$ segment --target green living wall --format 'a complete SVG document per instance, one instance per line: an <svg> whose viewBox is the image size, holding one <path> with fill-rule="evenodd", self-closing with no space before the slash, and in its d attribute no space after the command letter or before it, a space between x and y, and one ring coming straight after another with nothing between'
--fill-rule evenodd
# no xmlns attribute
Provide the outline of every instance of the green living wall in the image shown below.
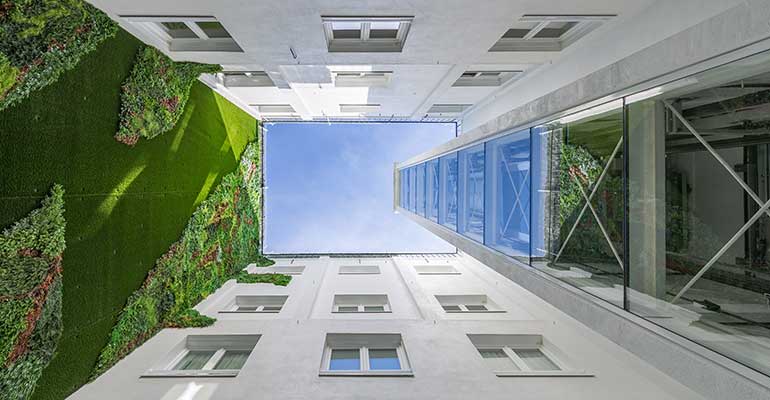
<svg viewBox="0 0 770 400"><path fill-rule="evenodd" d="M63 399L87 381L129 296L140 287L156 261L179 239L193 212L228 173L236 170L242 151L256 135L256 120L200 83L194 85L182 116L174 129L150 141L141 141L132 148L118 142L113 137L119 123L121 85L128 76L141 43L122 30L83 58L75 68L63 74L57 82L31 94L29 98L0 112L0 227L8 227L36 208L55 182L65 188L66 249L63 258L63 331L56 354L38 383L34 399Z"/></svg>

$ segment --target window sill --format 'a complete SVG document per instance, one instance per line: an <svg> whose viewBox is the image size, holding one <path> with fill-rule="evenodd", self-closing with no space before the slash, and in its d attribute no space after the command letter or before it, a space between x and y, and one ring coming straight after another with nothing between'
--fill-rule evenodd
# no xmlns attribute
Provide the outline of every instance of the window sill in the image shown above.
<svg viewBox="0 0 770 400"><path fill-rule="evenodd" d="M186 371L182 370L151 370L144 373L139 377L144 378L162 378L185 377L236 377L240 370L190 370Z"/></svg>
<svg viewBox="0 0 770 400"><path fill-rule="evenodd" d="M404 370L382 371L337 371L323 370L319 372L319 376L327 376L331 377L336 376L342 377L343 376L374 377L413 377L414 375L411 370Z"/></svg>
<svg viewBox="0 0 770 400"><path fill-rule="evenodd" d="M357 311L332 311L333 314L377 314L388 313L392 313L392 311L386 311L388 310L384 311L365 311L361 312Z"/></svg>
<svg viewBox="0 0 770 400"><path fill-rule="evenodd" d="M503 313L507 312L504 310L500 310L472 311L447 311L445 310L446 313L459 314L471 314L480 313L484 314L489 313Z"/></svg>
<svg viewBox="0 0 770 400"><path fill-rule="evenodd" d="M583 371L495 371L494 373L499 377L594 377L594 374Z"/></svg>
<svg viewBox="0 0 770 400"><path fill-rule="evenodd" d="M279 311L248 311L228 310L224 310L222 311L218 311L218 313L226 314L230 313L235 314L277 314L281 312Z"/></svg>

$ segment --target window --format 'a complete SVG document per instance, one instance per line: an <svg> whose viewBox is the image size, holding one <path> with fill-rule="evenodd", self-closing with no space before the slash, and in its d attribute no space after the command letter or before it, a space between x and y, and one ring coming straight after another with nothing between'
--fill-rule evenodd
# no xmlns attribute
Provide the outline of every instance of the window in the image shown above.
<svg viewBox="0 0 770 400"><path fill-rule="evenodd" d="M491 47L489 51L494 52L517 51L561 51L570 44L587 34L616 15L524 15L516 24L506 31L496 44Z"/></svg>
<svg viewBox="0 0 770 400"><path fill-rule="evenodd" d="M584 371L572 369L566 361L566 357L553 346L545 343L542 336L534 334L516 335L489 335L469 334L468 336L486 365L498 376L594 376Z"/></svg>
<svg viewBox="0 0 770 400"><path fill-rule="evenodd" d="M417 198L416 167L412 167L408 169L409 173L409 210L415 213L417 204Z"/></svg>
<svg viewBox="0 0 770 400"><path fill-rule="evenodd" d="M380 270L379 266L375 265L351 265L349 266L340 266L338 272L341 275L352 274L350 275L361 274L380 274Z"/></svg>
<svg viewBox="0 0 770 400"><path fill-rule="evenodd" d="M338 313L389 313L391 311L387 295L353 295L335 295L334 298L333 312Z"/></svg>
<svg viewBox="0 0 770 400"><path fill-rule="evenodd" d="M414 267L416 271L419 275L458 275L462 274L453 267L454 266L448 265L423 265L419 266Z"/></svg>
<svg viewBox="0 0 770 400"><path fill-rule="evenodd" d="M434 159L426 162L426 195L427 199L426 210L426 217L434 222L438 222L439 198L439 159Z"/></svg>
<svg viewBox="0 0 770 400"><path fill-rule="evenodd" d="M436 117L445 116L456 116L462 113L467 109L471 107L471 104L433 104L427 112L428 115Z"/></svg>
<svg viewBox="0 0 770 400"><path fill-rule="evenodd" d="M484 143L459 151L459 184L458 191L459 195L458 208L458 233L483 244L484 226L484 216L485 152Z"/></svg>
<svg viewBox="0 0 770 400"><path fill-rule="evenodd" d="M376 112L380 108L380 104L339 104L340 112L345 113L359 113L359 114Z"/></svg>
<svg viewBox="0 0 770 400"><path fill-rule="evenodd" d="M242 52L242 50L224 26L215 17L197 16L121 16L121 18L134 26L166 43L169 51L173 52L194 51Z"/></svg>
<svg viewBox="0 0 770 400"><path fill-rule="evenodd" d="M280 312L289 296L236 296L232 304L229 305L226 310L220 311L222 313L276 313Z"/></svg>
<svg viewBox="0 0 770 400"><path fill-rule="evenodd" d="M452 86L457 87L473 87L480 86L478 87L490 86L492 87L499 86L523 71L465 71Z"/></svg>
<svg viewBox="0 0 770 400"><path fill-rule="evenodd" d="M424 217L426 209L426 167L424 163L418 165L415 167L416 175L415 182L416 180L416 208L415 212L419 215Z"/></svg>
<svg viewBox="0 0 770 400"><path fill-rule="evenodd" d="M485 295L436 295L435 297L445 312L450 313L486 313L495 312L500 313L505 311L503 310L494 303Z"/></svg>
<svg viewBox="0 0 770 400"><path fill-rule="evenodd" d="M223 83L226 87L275 87L274 83L265 71L256 71L252 72L244 71L229 71L222 73Z"/></svg>
<svg viewBox="0 0 770 400"><path fill-rule="evenodd" d="M439 186L440 190L439 199L439 212L438 223L447 227L453 230L457 230L458 204L458 157L456 152L448 155L441 157L439 162L440 174L440 181Z"/></svg>
<svg viewBox="0 0 770 400"><path fill-rule="evenodd" d="M329 52L401 52L409 30L413 17L340 17L324 16L322 18Z"/></svg>
<svg viewBox="0 0 770 400"><path fill-rule="evenodd" d="M288 275L300 275L304 272L305 266L274 266L265 269L267 273L272 273Z"/></svg>
<svg viewBox="0 0 770 400"><path fill-rule="evenodd" d="M402 341L400 334L327 334L320 376L412 376L410 365Z"/></svg>
<svg viewBox="0 0 770 400"><path fill-rule="evenodd" d="M298 115L293 107L289 104L251 104L252 107L256 107L258 112L263 116L268 117L293 117Z"/></svg>
<svg viewBox="0 0 770 400"><path fill-rule="evenodd" d="M339 71L333 73L335 79L334 81L335 87L386 87L389 82L393 71L368 71L364 72L348 71Z"/></svg>
<svg viewBox="0 0 770 400"><path fill-rule="evenodd" d="M260 337L259 335L189 335L158 363L151 369L142 375L143 377L208 376L232 377L236 376L249 357Z"/></svg>
<svg viewBox="0 0 770 400"><path fill-rule="evenodd" d="M511 256L522 256L528 258L530 250L530 133L528 129L487 142L486 147L486 176L488 180L486 188L485 204L485 244Z"/></svg>

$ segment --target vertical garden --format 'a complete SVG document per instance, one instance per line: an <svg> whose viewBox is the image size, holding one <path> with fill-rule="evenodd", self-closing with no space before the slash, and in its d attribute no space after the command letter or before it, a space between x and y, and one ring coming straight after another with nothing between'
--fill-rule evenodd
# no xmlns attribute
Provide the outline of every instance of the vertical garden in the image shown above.
<svg viewBox="0 0 770 400"><path fill-rule="evenodd" d="M259 255L259 147L256 120L195 79L201 73L218 71L218 67L171 61L156 50L148 48L81 0L0 1L0 194L0 249L2 253L0 297L0 399L63 399L164 327L197 326L212 323L189 308L230 278L236 277L247 262L267 262ZM285 277L275 277L274 284L286 284Z"/></svg>

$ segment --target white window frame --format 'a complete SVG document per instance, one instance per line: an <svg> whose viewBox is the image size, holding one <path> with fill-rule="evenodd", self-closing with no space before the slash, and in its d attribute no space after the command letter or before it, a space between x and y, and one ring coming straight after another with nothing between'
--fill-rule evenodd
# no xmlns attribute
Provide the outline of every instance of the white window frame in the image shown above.
<svg viewBox="0 0 770 400"><path fill-rule="evenodd" d="M321 16L329 52L401 52L408 34L414 16ZM396 38L369 38L370 28L372 22L399 22L399 27L396 34ZM334 38L333 22L360 23L360 38Z"/></svg>
<svg viewBox="0 0 770 400"><path fill-rule="evenodd" d="M355 294L351 295L347 294L339 294L334 296L333 313L348 314L367 314L390 313L392 312L389 302L388 296L384 294L367 294L363 295L359 294ZM357 307L357 311L340 311L340 307ZM383 311L366 311L366 307L383 307ZM374 298L375 296L383 300L378 302L372 301L367 301L367 298ZM354 299L355 303L351 302L349 304L343 300L346 298Z"/></svg>
<svg viewBox="0 0 770 400"><path fill-rule="evenodd" d="M284 295L244 295L242 296L236 296L235 298L225 310L222 310L218 313L229 313L246 314L255 313L276 314L282 311L289 296ZM256 307L256 310L241 310L240 307ZM279 307L279 310L266 310L267 307ZM247 304L252 300L247 298L258 298L254 300L255 305Z"/></svg>
<svg viewBox="0 0 770 400"><path fill-rule="evenodd" d="M334 83L335 87L387 87L393 72L391 71L334 71L332 74L334 78Z"/></svg>
<svg viewBox="0 0 770 400"><path fill-rule="evenodd" d="M120 18L133 26L150 35L160 42L165 43L168 51L173 52L243 52L242 48L238 45L231 33L216 17L210 16L153 16L131 15L121 15ZM180 22L185 24L198 38L172 38L161 24L167 22ZM211 38L196 24L199 22L219 22L231 37L225 38Z"/></svg>
<svg viewBox="0 0 770 400"><path fill-rule="evenodd" d="M279 266L264 267L264 272L271 273L296 276L294 275L301 275L304 273L305 267L304 265L297 265L299 266L291 265L281 265Z"/></svg>
<svg viewBox="0 0 770 400"><path fill-rule="evenodd" d="M186 337L183 342L176 346L166 358L141 375L142 378L163 377L236 377L241 369L213 369L228 351L249 351L246 363L252 355L254 348L262 335L191 335ZM214 351L214 353L200 370L185 370L175 369L178 363L191 351ZM212 343L220 342L222 345L210 344L203 348L191 348L187 341L192 337L199 337Z"/></svg>
<svg viewBox="0 0 770 400"><path fill-rule="evenodd" d="M435 116L453 116L460 115L473 105L471 104L459 103L457 104L433 104L427 112L428 115Z"/></svg>
<svg viewBox="0 0 770 400"><path fill-rule="evenodd" d="M234 87L276 87L275 83L265 71L225 71L218 74L221 78L221 82L224 86L229 88Z"/></svg>
<svg viewBox="0 0 770 400"><path fill-rule="evenodd" d="M434 295L439 304L443 312L450 314L483 313L505 313L506 311L501 308L495 303L489 299L486 295ZM483 306L486 310L472 310L468 308L470 306ZM461 308L458 310L446 310L444 306L455 306Z"/></svg>
<svg viewBox="0 0 770 400"><path fill-rule="evenodd" d="M319 372L319 376L390 376L395 377L404 376L408 377L414 375L400 334L398 334L399 340L397 346L389 345L378 345L375 338L371 343L365 344L353 344L362 340L353 340L347 345L343 343L331 346L327 341L323 351L321 368ZM395 349L399 360L401 370L371 370L369 363L369 349L379 350L380 349ZM360 369L356 370L331 370L330 367L332 350L354 350L359 349L359 357ZM339 334L342 335L348 335L352 337L367 336L372 336L376 338L377 334ZM386 334L391 336L394 334Z"/></svg>
<svg viewBox="0 0 770 400"><path fill-rule="evenodd" d="M461 275L462 273L456 269L453 265L415 265L414 267L417 274L420 275ZM434 270L429 270L430 268L434 268ZM442 270L439 268L445 268Z"/></svg>
<svg viewBox="0 0 770 400"><path fill-rule="evenodd" d="M381 268L377 265L341 265L338 269L338 275L377 275L381 274ZM358 267L359 271L355 271Z"/></svg>
<svg viewBox="0 0 770 400"><path fill-rule="evenodd" d="M455 87L495 87L500 86L524 71L519 70L470 70L464 72L455 82L452 86ZM493 73L498 74L495 76L489 76Z"/></svg>
<svg viewBox="0 0 770 400"><path fill-rule="evenodd" d="M509 359L519 369L501 370L492 370L499 377L521 377L532 376L555 377L592 377L596 375L581 369L575 369L570 361L553 345L545 341L541 335L500 335L503 337L509 337L512 343L506 344L499 344L479 345L471 341L479 358L486 363L486 359L480 354L479 350L502 350ZM553 363L560 369L558 370L533 370L516 352L516 350L538 350ZM540 343L537 344L529 343L514 343L519 336L522 337L533 338ZM498 336L496 335L478 335L481 336ZM524 342L533 340L532 339L524 340Z"/></svg>
<svg viewBox="0 0 770 400"><path fill-rule="evenodd" d="M597 28L607 21L615 17L615 14L598 14L594 15L524 15L518 21L537 23L523 38L510 38L502 37L488 50L492 52L538 51L555 52L560 51ZM546 28L552 22L576 23L559 38L539 38L535 37L541 30Z"/></svg>

